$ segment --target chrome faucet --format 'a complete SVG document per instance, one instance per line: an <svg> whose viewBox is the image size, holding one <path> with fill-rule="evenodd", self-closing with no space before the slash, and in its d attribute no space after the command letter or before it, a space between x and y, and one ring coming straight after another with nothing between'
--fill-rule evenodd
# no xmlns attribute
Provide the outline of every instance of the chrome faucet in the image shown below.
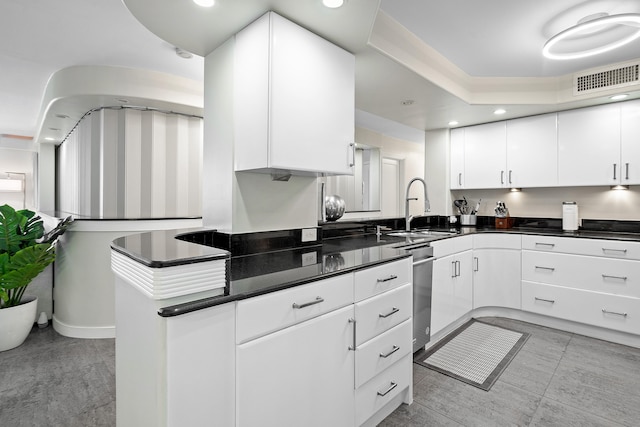
<svg viewBox="0 0 640 427"><path fill-rule="evenodd" d="M430 211L430 204L427 193L427 186L424 180L420 178L416 177L411 180L408 184L406 189L405 206L405 230L410 232L410 224L413 217L409 213L409 204L410 200L418 200L418 198L410 198L409 195L410 188L414 181L418 181L422 182L424 189L424 193L425 207L424 211L425 213Z"/></svg>

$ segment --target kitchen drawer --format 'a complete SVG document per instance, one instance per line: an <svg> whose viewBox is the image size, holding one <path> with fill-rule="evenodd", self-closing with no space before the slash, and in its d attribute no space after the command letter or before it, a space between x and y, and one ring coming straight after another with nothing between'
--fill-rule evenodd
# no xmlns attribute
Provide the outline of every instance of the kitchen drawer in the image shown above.
<svg viewBox="0 0 640 427"><path fill-rule="evenodd" d="M640 261L607 258L531 251L522 251L522 280L569 287L586 290L640 298Z"/></svg>
<svg viewBox="0 0 640 427"><path fill-rule="evenodd" d="M473 249L513 249L520 250L522 246L522 236L519 234L484 233L482 234L477 234L473 235Z"/></svg>
<svg viewBox="0 0 640 427"><path fill-rule="evenodd" d="M636 334L640 331L640 299L550 285L522 281L522 310L606 328L629 333Z"/></svg>
<svg viewBox="0 0 640 427"><path fill-rule="evenodd" d="M408 354L392 366L356 390L356 425L360 426L378 410L409 387L412 380L412 355Z"/></svg>
<svg viewBox="0 0 640 427"><path fill-rule="evenodd" d="M383 264L378 266L358 271L355 274L355 300L356 302L412 282L412 258L405 258L400 260Z"/></svg>
<svg viewBox="0 0 640 427"><path fill-rule="evenodd" d="M239 301L237 305L237 329L236 342L241 343L320 315L353 303L353 274L345 274L339 276L244 300Z"/></svg>
<svg viewBox="0 0 640 427"><path fill-rule="evenodd" d="M431 242L434 252L433 257L439 258L463 251L470 250L473 248L473 235L466 235L468 236L463 236L448 238Z"/></svg>
<svg viewBox="0 0 640 427"><path fill-rule="evenodd" d="M368 299L362 301L355 304L356 332L356 344L359 345L369 340L383 332L401 323L412 315L412 284L408 284Z"/></svg>
<svg viewBox="0 0 640 427"><path fill-rule="evenodd" d="M640 260L640 242L635 242L611 240L580 238L558 237L522 235L522 249L550 252L564 253L605 257L611 258L630 259Z"/></svg>
<svg viewBox="0 0 640 427"><path fill-rule="evenodd" d="M376 375L392 365L405 355L411 353L412 345L412 323L409 318L406 321L371 340L362 345L357 347L355 357L355 388L358 388Z"/></svg>

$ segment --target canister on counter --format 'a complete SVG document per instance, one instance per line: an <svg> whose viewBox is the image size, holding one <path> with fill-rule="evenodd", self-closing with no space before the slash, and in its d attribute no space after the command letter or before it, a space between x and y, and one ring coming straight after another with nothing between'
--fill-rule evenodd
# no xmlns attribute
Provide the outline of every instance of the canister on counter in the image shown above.
<svg viewBox="0 0 640 427"><path fill-rule="evenodd" d="M578 230L578 206L576 202L572 201L563 202L562 227L564 231L574 231Z"/></svg>

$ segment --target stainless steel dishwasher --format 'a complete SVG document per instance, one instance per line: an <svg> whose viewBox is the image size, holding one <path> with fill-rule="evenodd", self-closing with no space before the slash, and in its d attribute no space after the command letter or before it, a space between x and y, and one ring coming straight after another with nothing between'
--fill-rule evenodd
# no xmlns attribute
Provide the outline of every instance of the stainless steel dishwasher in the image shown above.
<svg viewBox="0 0 640 427"><path fill-rule="evenodd" d="M431 307L432 295L433 253L433 249L429 244L422 243L414 245L403 247L403 249L409 251L413 256L413 353L423 348L430 340Z"/></svg>

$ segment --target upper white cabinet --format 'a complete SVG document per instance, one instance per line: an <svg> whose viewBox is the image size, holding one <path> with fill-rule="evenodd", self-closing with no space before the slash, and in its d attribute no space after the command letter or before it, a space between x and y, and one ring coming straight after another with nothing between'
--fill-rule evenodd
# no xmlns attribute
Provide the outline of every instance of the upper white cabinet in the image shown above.
<svg viewBox="0 0 640 427"><path fill-rule="evenodd" d="M270 11L237 34L235 40L234 93L235 170L263 172L287 171L297 174L352 174L355 124L355 60L352 54Z"/></svg>
<svg viewBox="0 0 640 427"><path fill-rule="evenodd" d="M465 166L465 152L464 148L465 138L465 128L459 128L450 130L450 189L461 189L465 188L464 183L464 179L466 178L464 166Z"/></svg>
<svg viewBox="0 0 640 427"><path fill-rule="evenodd" d="M627 185L636 184L640 184L640 101L636 100L627 102L621 104L621 159L620 184Z"/></svg>
<svg viewBox="0 0 640 427"><path fill-rule="evenodd" d="M619 184L621 175L620 160L621 153L620 144L620 103L599 106L562 112L558 113L558 138L559 186L566 186L610 185Z"/></svg>
<svg viewBox="0 0 640 427"><path fill-rule="evenodd" d="M548 114L538 116L455 129L450 132L450 189L470 189L554 186L558 184L557 159L557 127L556 114Z"/></svg>
<svg viewBox="0 0 640 427"><path fill-rule="evenodd" d="M558 184L557 140L557 115L554 113L506 121L506 128L507 152L506 182L508 187L550 187Z"/></svg>

